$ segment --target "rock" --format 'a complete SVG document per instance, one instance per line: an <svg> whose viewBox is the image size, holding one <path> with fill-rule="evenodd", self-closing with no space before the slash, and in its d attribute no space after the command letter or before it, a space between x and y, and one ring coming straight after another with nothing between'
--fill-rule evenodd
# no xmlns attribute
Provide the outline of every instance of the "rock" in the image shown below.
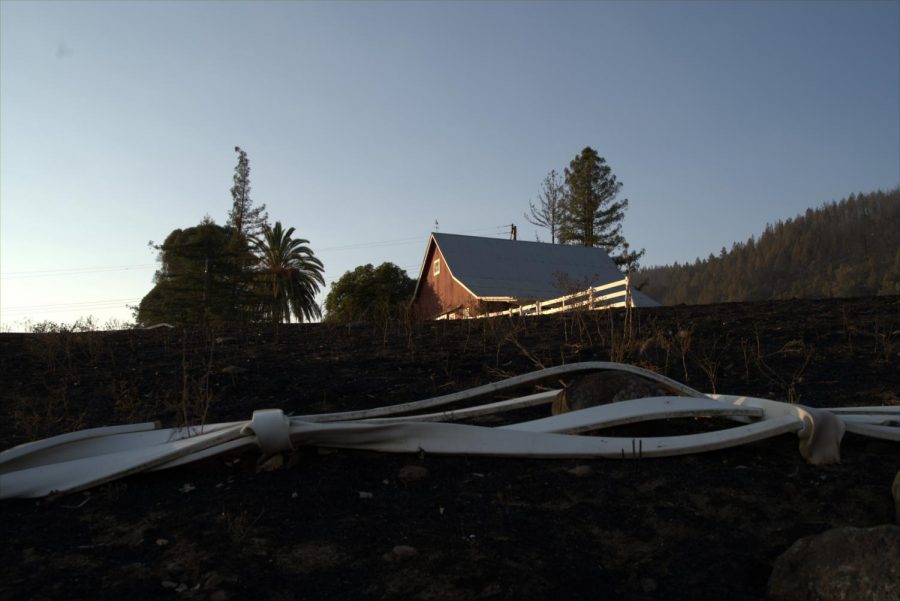
<svg viewBox="0 0 900 601"><path fill-rule="evenodd" d="M798 540L776 560L768 585L769 598L773 601L858 601L895 599L900 597L900 527L891 524L869 528L839 528Z"/></svg>
<svg viewBox="0 0 900 601"><path fill-rule="evenodd" d="M645 577L640 580L640 585L642 590L646 593L652 593L657 590L657 584L655 580L649 577Z"/></svg>
<svg viewBox="0 0 900 601"><path fill-rule="evenodd" d="M180 574L185 571L184 566L180 563L176 561L172 561L166 565L166 571L170 574Z"/></svg>
<svg viewBox="0 0 900 601"><path fill-rule="evenodd" d="M579 465L565 471L569 474L577 478L582 478L590 475L594 472L591 467L587 465Z"/></svg>
<svg viewBox="0 0 900 601"><path fill-rule="evenodd" d="M393 547L392 551L382 555L382 559L390 562L408 560L418 555L417 549L411 546L405 545L398 545Z"/></svg>
<svg viewBox="0 0 900 601"><path fill-rule="evenodd" d="M209 601L226 601L229 597L226 591L220 589L212 593L209 598Z"/></svg>
<svg viewBox="0 0 900 601"><path fill-rule="evenodd" d="M392 554L398 559L408 559L414 557L418 555L417 549L411 546L405 545L396 545L392 550Z"/></svg>
<svg viewBox="0 0 900 601"><path fill-rule="evenodd" d="M203 584L202 589L207 590L217 589L224 581L224 580L218 573L214 572L209 572L206 577Z"/></svg>
<svg viewBox="0 0 900 601"><path fill-rule="evenodd" d="M429 473L428 469L422 466L414 465L406 465L399 470L398 479L402 482L407 483L422 480L428 477Z"/></svg>
<svg viewBox="0 0 900 601"><path fill-rule="evenodd" d="M274 471L283 467L285 463L283 453L277 453L267 458L266 458L259 463L256 468L256 473L267 472Z"/></svg>
<svg viewBox="0 0 900 601"><path fill-rule="evenodd" d="M161 586L164 588L169 589L174 589L178 587L178 583L172 581L166 580L165 580L161 582Z"/></svg>
<svg viewBox="0 0 900 601"><path fill-rule="evenodd" d="M372 499L374 495L370 492L366 491L358 491L359 498L362 499Z"/></svg>
<svg viewBox="0 0 900 601"><path fill-rule="evenodd" d="M898 524L900 524L900 471L898 471L893 482L892 489L892 495L894 499L895 506L896 512L896 519Z"/></svg>
<svg viewBox="0 0 900 601"><path fill-rule="evenodd" d="M642 377L628 373L607 371L585 375L577 378L558 395L554 401L551 410L553 415L586 408L604 404L645 397L664 396L670 394L654 383Z"/></svg>

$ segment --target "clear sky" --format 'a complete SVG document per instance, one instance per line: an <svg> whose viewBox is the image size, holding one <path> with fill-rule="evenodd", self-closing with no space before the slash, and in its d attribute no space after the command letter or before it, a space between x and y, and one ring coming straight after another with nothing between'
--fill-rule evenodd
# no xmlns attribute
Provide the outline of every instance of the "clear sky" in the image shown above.
<svg viewBox="0 0 900 601"><path fill-rule="evenodd" d="M416 278L429 234L437 219L440 231L502 237L515 222L521 239L549 238L522 217L551 168L561 172L585 145L594 147L624 184L622 196L631 200L623 231L633 247L646 248L644 265L694 260L761 232L767 224L850 194L900 186L900 2L394 2L0 2L0 13L0 320L4 329L21 329L26 321L131 318L128 308L150 290L157 257L146 242L162 241L172 229L194 226L207 214L223 225L231 204L230 189L238 144L249 153L254 201L267 204L271 220L295 227L325 264L328 284L360 264L393 261Z"/></svg>

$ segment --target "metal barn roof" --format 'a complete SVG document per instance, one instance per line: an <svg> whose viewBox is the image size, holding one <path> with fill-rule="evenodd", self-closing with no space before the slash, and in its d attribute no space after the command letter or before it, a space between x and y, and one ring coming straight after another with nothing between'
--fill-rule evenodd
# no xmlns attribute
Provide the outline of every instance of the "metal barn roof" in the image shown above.
<svg viewBox="0 0 900 601"><path fill-rule="evenodd" d="M483 299L512 297L520 301L552 299L572 292L622 279L623 275L603 249L599 248L500 239L433 232L433 237L454 277L475 295ZM657 302L638 292L634 292L634 302L639 306L658 306Z"/></svg>

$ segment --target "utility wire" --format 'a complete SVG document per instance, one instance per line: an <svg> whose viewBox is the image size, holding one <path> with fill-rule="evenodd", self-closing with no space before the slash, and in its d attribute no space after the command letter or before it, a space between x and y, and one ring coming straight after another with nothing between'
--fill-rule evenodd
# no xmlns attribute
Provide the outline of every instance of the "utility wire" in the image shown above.
<svg viewBox="0 0 900 601"><path fill-rule="evenodd" d="M142 299L138 298L129 298L127 299L113 299L88 301L73 303L65 303L38 305L22 306L4 307L0 308L0 313L6 314L15 313L23 313L36 311L45 312L56 312L76 310L114 308L138 302Z"/></svg>
<svg viewBox="0 0 900 601"><path fill-rule="evenodd" d="M0 278L5 280L76 275L145 269L158 267L157 263L148 263L116 266L85 267L65 269L35 270L8 272L0 274ZM312 249L317 252L362 249L416 243L420 243L423 239L422 235L400 239L364 242ZM491 232L498 236L507 234L509 225L493 226L493 227L464 230L459 233L474 233Z"/></svg>
<svg viewBox="0 0 900 601"><path fill-rule="evenodd" d="M156 263L152 264L140 264L119 266L62 269L35 271L8 272L0 275L0 279L19 279L73 275L134 270L156 267Z"/></svg>
<svg viewBox="0 0 900 601"><path fill-rule="evenodd" d="M314 249L318 252L327 251L333 251L380 247L416 243L421 243L423 239L422 235L414 237L400 239L359 243ZM493 232L497 235L508 233L509 225L503 225L486 228L482 228L465 230L459 233Z"/></svg>
<svg viewBox="0 0 900 601"><path fill-rule="evenodd" d="M410 238L376 242L361 243L338 246L319 248L318 250L312 249L317 252L328 251L334 251L381 247L417 243L421 242L421 237L416 237L414 238Z"/></svg>
<svg viewBox="0 0 900 601"><path fill-rule="evenodd" d="M48 308L68 306L73 306L90 304L105 303L129 302L135 299L125 298L123 299L111 299L99 300L83 301L68 303L60 303L37 305L7 307L9 309L34 308Z"/></svg>

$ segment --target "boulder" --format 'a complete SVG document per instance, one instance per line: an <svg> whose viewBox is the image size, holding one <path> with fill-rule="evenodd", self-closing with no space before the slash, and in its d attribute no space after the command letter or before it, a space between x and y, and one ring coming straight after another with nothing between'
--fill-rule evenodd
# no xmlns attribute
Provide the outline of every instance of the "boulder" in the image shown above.
<svg viewBox="0 0 900 601"><path fill-rule="evenodd" d="M398 545L393 547L392 551L382 555L382 558L386 561L400 561L412 559L418 555L418 550L414 547L407 545Z"/></svg>
<svg viewBox="0 0 900 601"><path fill-rule="evenodd" d="M773 601L846 601L889 600L900 599L900 527L891 524L868 528L839 528L798 540L776 560L768 585L768 596Z"/></svg>
<svg viewBox="0 0 900 601"><path fill-rule="evenodd" d="M406 465L401 468L398 474L398 479L404 483L408 483L425 479L428 477L429 473L428 469L422 466L414 465Z"/></svg>
<svg viewBox="0 0 900 601"><path fill-rule="evenodd" d="M269 456L261 456L257 463L256 469L256 473L269 472L277 470L283 467L285 463L283 453L276 453Z"/></svg>
<svg viewBox="0 0 900 601"><path fill-rule="evenodd" d="M593 471L591 467L587 465L582 464L567 470L567 473L577 478L583 478L592 475Z"/></svg>
<svg viewBox="0 0 900 601"><path fill-rule="evenodd" d="M554 415L604 404L640 398L671 395L653 382L645 378L630 373L607 371L587 375L577 378L558 395L552 406L552 414Z"/></svg>

